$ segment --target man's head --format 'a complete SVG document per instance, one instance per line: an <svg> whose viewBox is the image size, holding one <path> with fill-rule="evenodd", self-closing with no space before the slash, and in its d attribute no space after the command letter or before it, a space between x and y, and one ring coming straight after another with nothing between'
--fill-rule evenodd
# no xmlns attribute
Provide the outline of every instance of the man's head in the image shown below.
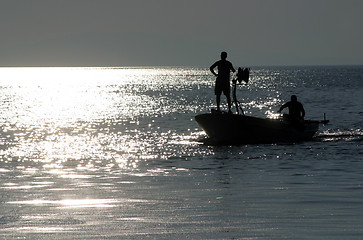
<svg viewBox="0 0 363 240"><path fill-rule="evenodd" d="M227 58L227 52L221 52L221 59L224 60Z"/></svg>
<svg viewBox="0 0 363 240"><path fill-rule="evenodd" d="M294 102L298 101L297 100L297 96L296 95L292 95L291 97L291 101Z"/></svg>

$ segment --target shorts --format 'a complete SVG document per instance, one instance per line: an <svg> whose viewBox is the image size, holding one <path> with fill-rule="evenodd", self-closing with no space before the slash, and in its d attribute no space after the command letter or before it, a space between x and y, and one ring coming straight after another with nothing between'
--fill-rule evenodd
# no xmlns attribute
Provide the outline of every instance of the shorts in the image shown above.
<svg viewBox="0 0 363 240"><path fill-rule="evenodd" d="M230 96L230 85L229 81L221 81L217 78L215 86L215 95L221 95L222 91L225 96Z"/></svg>

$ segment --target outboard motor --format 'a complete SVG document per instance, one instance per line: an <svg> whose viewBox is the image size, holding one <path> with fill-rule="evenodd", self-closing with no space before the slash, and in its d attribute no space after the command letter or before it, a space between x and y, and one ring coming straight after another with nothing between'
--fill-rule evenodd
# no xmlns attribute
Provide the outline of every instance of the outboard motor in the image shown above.
<svg viewBox="0 0 363 240"><path fill-rule="evenodd" d="M237 76L237 80L240 85L243 80L246 84L247 84L249 80L249 76L250 68L243 68L239 67L238 69Z"/></svg>
<svg viewBox="0 0 363 240"><path fill-rule="evenodd" d="M233 86L233 102L235 103L236 107L237 114L239 114L240 110L239 112L240 109L243 116L244 114L244 112L240 103L237 99L236 94L236 90L237 82L238 80L238 85L242 85L241 84L243 80L247 85L249 81L249 78L250 68L243 68L239 67L236 76L236 78L232 80Z"/></svg>

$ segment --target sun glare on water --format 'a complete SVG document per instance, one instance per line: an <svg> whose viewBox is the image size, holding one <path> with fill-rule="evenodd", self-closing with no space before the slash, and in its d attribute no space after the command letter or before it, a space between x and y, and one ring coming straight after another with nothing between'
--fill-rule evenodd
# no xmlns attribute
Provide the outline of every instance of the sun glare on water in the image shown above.
<svg viewBox="0 0 363 240"><path fill-rule="evenodd" d="M106 159L114 162L116 166L136 168L138 161L129 156L139 152L134 149L142 144L130 139L130 135L124 134L128 131L124 123L138 123L135 119L136 114L140 114L147 108L155 107L159 104L150 97L141 97L137 94L145 83L158 72L152 69L127 69L69 68L3 68L1 72L0 89L2 101L0 120L6 143L13 142L2 150L3 161L11 161L15 157L20 161L30 161L42 163L46 166L61 167L70 159L79 160L86 166L93 166L95 159ZM148 156L139 156L145 160Z"/></svg>
<svg viewBox="0 0 363 240"><path fill-rule="evenodd" d="M92 70L86 71L84 69L72 68L23 68L19 69L8 69L7 75L2 78L6 79L7 95L4 100L9 104L8 109L7 119L10 123L16 121L17 124L31 125L42 124L54 124L59 123L63 125L66 122L73 122L79 120L88 120L93 117L104 109L110 109L109 102L107 99L107 95L103 95L92 86L97 86L98 77Z"/></svg>

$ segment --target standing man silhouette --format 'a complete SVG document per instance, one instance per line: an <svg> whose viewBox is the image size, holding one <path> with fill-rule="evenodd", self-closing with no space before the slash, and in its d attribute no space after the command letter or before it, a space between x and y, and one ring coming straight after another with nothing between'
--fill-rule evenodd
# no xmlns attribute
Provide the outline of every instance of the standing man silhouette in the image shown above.
<svg viewBox="0 0 363 240"><path fill-rule="evenodd" d="M235 72L235 70L231 62L227 61L227 53L222 51L221 56L221 60L220 60L216 62L210 67L210 71L216 76L215 93L216 97L217 109L218 113L220 110L220 98L222 91L225 96L226 96L228 104L229 113L231 113L231 108L230 87L230 71ZM217 66L218 72L217 74L214 70Z"/></svg>

